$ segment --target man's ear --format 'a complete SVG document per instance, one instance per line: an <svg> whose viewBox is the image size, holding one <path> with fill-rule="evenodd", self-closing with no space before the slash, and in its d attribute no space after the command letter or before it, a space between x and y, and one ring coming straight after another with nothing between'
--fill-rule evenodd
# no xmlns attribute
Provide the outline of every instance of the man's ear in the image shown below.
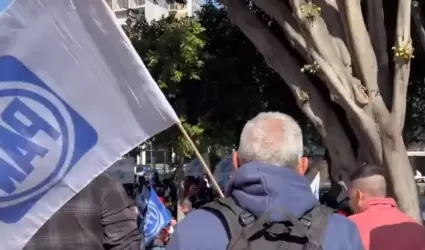
<svg viewBox="0 0 425 250"><path fill-rule="evenodd" d="M299 163L299 166L297 168L298 173L303 176L306 174L309 166L309 161L307 157L302 157Z"/></svg>
<svg viewBox="0 0 425 250"><path fill-rule="evenodd" d="M234 167L235 170L239 168L239 162L238 153L239 152L235 151L232 156L233 157L233 161Z"/></svg>
<svg viewBox="0 0 425 250"><path fill-rule="evenodd" d="M356 191L356 197L359 202L360 202L364 199L364 195L363 192L361 192L358 188Z"/></svg>

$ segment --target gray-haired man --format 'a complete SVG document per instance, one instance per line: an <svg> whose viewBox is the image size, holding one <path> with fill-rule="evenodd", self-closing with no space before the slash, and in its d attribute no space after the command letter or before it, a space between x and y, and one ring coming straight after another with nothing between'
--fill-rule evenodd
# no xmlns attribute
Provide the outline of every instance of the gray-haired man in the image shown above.
<svg viewBox="0 0 425 250"><path fill-rule="evenodd" d="M172 250L217 250L230 249L234 250L245 249L289 249L364 250L359 232L355 224L344 217L327 210L319 204L311 191L309 183L304 176L308 168L308 159L303 156L303 146L302 133L300 127L291 117L280 113L261 113L251 120L247 122L241 134L239 148L235 162L240 167L232 175L226 190L227 197L208 204L203 208L194 211L179 223L167 249Z"/></svg>

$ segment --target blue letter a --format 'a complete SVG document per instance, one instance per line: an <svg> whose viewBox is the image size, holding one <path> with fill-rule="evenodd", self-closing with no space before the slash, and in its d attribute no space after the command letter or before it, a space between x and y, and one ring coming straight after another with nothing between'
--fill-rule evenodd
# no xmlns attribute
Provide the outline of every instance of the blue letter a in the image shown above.
<svg viewBox="0 0 425 250"><path fill-rule="evenodd" d="M6 128L0 125L0 146L3 150L16 164L20 169L28 175L34 170L34 166L32 164L33 159L37 156L44 157L48 151L47 149L36 144L30 141L18 134L9 130ZM24 180L22 175L18 174L17 169L15 169L4 161L4 159L0 159L0 174L2 174L0 178L0 188L6 192L11 193L16 189L15 185L10 185L11 178L21 183Z"/></svg>

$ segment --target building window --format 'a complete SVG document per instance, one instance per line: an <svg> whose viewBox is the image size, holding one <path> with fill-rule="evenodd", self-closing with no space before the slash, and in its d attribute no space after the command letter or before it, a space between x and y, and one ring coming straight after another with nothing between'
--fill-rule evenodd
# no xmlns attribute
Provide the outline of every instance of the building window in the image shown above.
<svg viewBox="0 0 425 250"><path fill-rule="evenodd" d="M134 0L135 6L137 7L146 5L145 4L145 0Z"/></svg>
<svg viewBox="0 0 425 250"><path fill-rule="evenodd" d="M169 7L170 5L169 9L172 10L183 10L185 7L185 5L177 3L173 2L175 3L170 4Z"/></svg>
<svg viewBox="0 0 425 250"><path fill-rule="evenodd" d="M129 8L129 0L117 0L118 8L119 9L125 9Z"/></svg>
<svg viewBox="0 0 425 250"><path fill-rule="evenodd" d="M150 165L159 164L167 164L167 150L162 149L156 150L147 149L145 150L146 164Z"/></svg>
<svg viewBox="0 0 425 250"><path fill-rule="evenodd" d="M156 3L160 6L167 9L169 8L169 4L164 0L157 0L157 2Z"/></svg>

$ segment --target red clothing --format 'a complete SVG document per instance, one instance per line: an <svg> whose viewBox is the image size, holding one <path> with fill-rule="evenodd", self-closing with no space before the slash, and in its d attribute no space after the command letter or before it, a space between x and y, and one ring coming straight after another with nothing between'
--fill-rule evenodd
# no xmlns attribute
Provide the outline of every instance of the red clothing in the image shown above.
<svg viewBox="0 0 425 250"><path fill-rule="evenodd" d="M163 197L159 197L159 199L161 202L161 203L165 205L165 201Z"/></svg>
<svg viewBox="0 0 425 250"><path fill-rule="evenodd" d="M337 210L337 213L346 217L349 216L347 215L349 214L342 210L339 210L338 212Z"/></svg>
<svg viewBox="0 0 425 250"><path fill-rule="evenodd" d="M403 213L398 209L395 201L390 198L385 198L381 199L375 199L370 201L366 204L364 212L350 216L349 218L356 223L362 236L364 244L366 250L425 250L425 231L423 227L415 222L413 219Z"/></svg>

